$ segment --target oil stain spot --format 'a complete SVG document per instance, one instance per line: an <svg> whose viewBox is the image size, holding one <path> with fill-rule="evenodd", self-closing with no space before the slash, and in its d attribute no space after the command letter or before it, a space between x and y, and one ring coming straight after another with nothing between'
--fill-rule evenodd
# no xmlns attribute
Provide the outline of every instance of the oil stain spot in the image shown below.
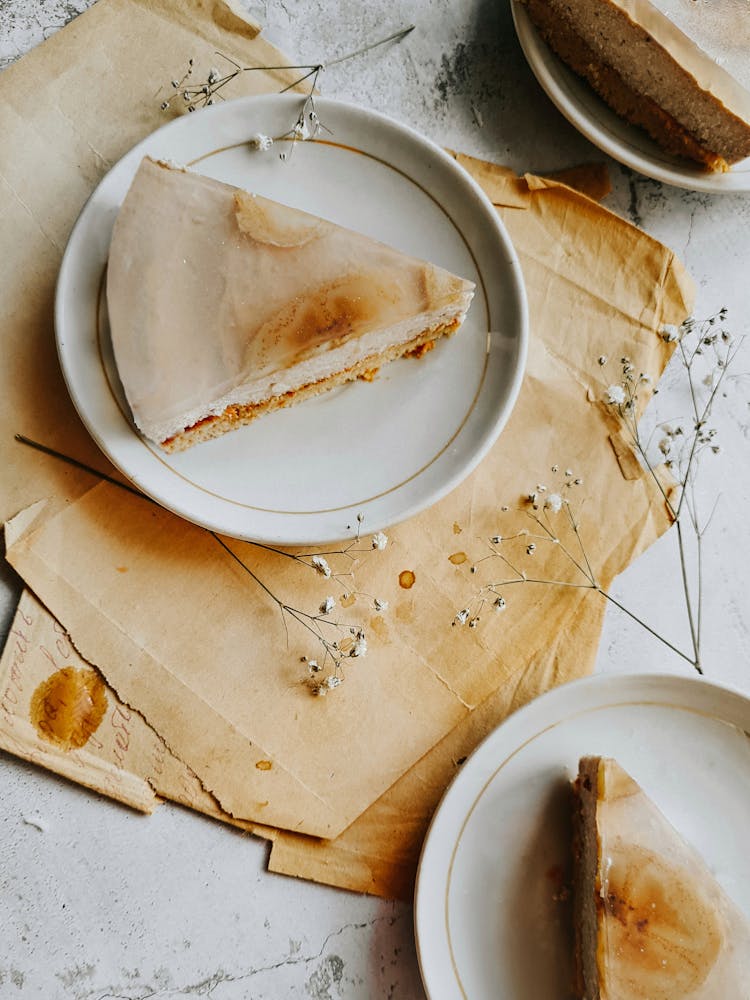
<svg viewBox="0 0 750 1000"><path fill-rule="evenodd" d="M463 529L460 526L457 522L454 522L453 527L453 533L457 535L461 533Z"/></svg>
<svg viewBox="0 0 750 1000"><path fill-rule="evenodd" d="M272 769L272 762L268 760L258 760L255 765L256 769L263 771L268 771Z"/></svg>
<svg viewBox="0 0 750 1000"><path fill-rule="evenodd" d="M379 639L384 639L388 638L389 630L387 625L381 616L373 616L368 623L369 630L373 632Z"/></svg>
<svg viewBox="0 0 750 1000"><path fill-rule="evenodd" d="M340 598L339 603L342 608L347 608L353 605L356 601L356 595L352 593L348 593L350 594L345 594Z"/></svg>
<svg viewBox="0 0 750 1000"><path fill-rule="evenodd" d="M124 573L128 572L128 567L126 566L117 566L115 570L119 573Z"/></svg>
<svg viewBox="0 0 750 1000"><path fill-rule="evenodd" d="M55 672L38 686L32 695L30 709L30 718L38 734L44 739L66 750L82 748L102 722L108 705L104 682L94 668L77 668L69 666Z"/></svg>
<svg viewBox="0 0 750 1000"><path fill-rule="evenodd" d="M460 551L452 554L448 557L450 562L454 565L460 565L467 561L467 557L466 552Z"/></svg>
<svg viewBox="0 0 750 1000"><path fill-rule="evenodd" d="M406 603L396 605L395 614L397 620L406 624L412 624L415 620L415 613L411 602L404 602Z"/></svg>
<svg viewBox="0 0 750 1000"><path fill-rule="evenodd" d="M412 589L416 579L414 572L411 570L404 570L399 575L399 585L404 589Z"/></svg>

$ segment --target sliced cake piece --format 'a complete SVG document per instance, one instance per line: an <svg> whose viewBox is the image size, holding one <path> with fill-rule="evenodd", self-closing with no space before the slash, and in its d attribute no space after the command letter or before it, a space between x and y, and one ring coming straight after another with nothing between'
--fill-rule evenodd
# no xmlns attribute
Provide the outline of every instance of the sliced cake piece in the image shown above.
<svg viewBox="0 0 750 1000"><path fill-rule="evenodd" d="M535 24L554 51L577 73L585 78L606 102L626 120L645 129L667 152L695 160L707 169L719 171L750 155L750 4L747 0L561 0L522 0Z"/></svg>
<svg viewBox="0 0 750 1000"><path fill-rule="evenodd" d="M113 348L120 378L138 429L170 452L225 433L265 412L298 401L357 377L367 378L384 363L404 355L422 355L440 337L453 333L463 321L474 291L473 283L333 223L191 172L143 159L119 212L112 235L107 278L107 298Z"/></svg>
<svg viewBox="0 0 750 1000"><path fill-rule="evenodd" d="M575 788L577 805L574 831L574 902L578 995L581 1000L730 1000L750 999L750 922L718 884L701 858L679 835L635 781L611 758L587 757L581 760Z"/></svg>

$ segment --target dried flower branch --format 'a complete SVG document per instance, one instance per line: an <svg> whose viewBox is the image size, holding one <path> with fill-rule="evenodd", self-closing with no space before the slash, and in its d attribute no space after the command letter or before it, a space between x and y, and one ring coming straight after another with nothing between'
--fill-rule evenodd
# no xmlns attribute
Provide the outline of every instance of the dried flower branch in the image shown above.
<svg viewBox="0 0 750 1000"><path fill-rule="evenodd" d="M224 540L211 530L211 535L257 584L280 611L288 639L287 618L299 624L312 635L322 651L321 661L302 656L302 662L307 664L311 691L317 695L325 695L344 681L344 664L347 659L363 657L367 650L366 634L362 625L333 620L329 616L336 604L332 595L328 595L320 605L317 612L309 613L282 600ZM317 554L310 556L299 556L281 549L263 545L262 547L277 554L294 559L302 565L310 566L327 580L332 576L327 559ZM348 555L352 552L349 547L328 555Z"/></svg>
<svg viewBox="0 0 750 1000"><path fill-rule="evenodd" d="M335 620L329 617L337 603L332 595L327 595L315 613L305 611L280 598L271 588L216 532L206 529L223 550L246 572L280 611L288 640L288 619L300 625L312 635L322 652L322 660L303 658L308 667L310 687L314 694L324 694L341 684L344 678L344 665L347 659L363 657L367 651L366 634L361 624ZM248 543L258 548L292 560L301 566L312 570L326 581L334 581L347 586L347 604L352 604L359 593L354 587L354 568L359 555L385 549L388 539L384 533L376 532L368 545L363 544L360 535L363 517L360 513L357 518L357 530L353 540L341 548L312 553L297 553L258 542ZM21 443L61 460L150 502L156 502L135 487L23 435L16 433L15 438ZM373 609L383 612L389 602L372 598Z"/></svg>
<svg viewBox="0 0 750 1000"><path fill-rule="evenodd" d="M414 29L416 25L412 24L379 40L332 60L307 64L271 66L242 66L230 57L217 52L216 56L228 64L226 72L212 66L200 82L193 82L194 58L188 59L188 68L182 76L171 80L172 95L162 101L160 106L162 111L167 111L175 105L189 112L214 105L217 100L225 100L223 89L243 73L290 70L304 72L297 79L283 87L280 93L284 93L310 80L309 91L304 98L297 118L290 129L280 135L272 137L262 133L256 133L250 140L251 147L264 152L281 140L292 140L290 153L282 152L279 157L284 161L291 156L296 142L314 139L322 131L331 132L320 120L315 105L315 93L321 74L329 67L355 58L391 41L400 41Z"/></svg>
<svg viewBox="0 0 750 1000"><path fill-rule="evenodd" d="M680 328L666 326L661 334L667 342L675 342L687 383L692 411L687 422L660 422L645 441L639 425L644 391L653 384L649 374L638 372L628 356L620 359L619 379L604 390L603 403L616 414L639 460L658 488L675 529L679 553L681 581L689 629L690 651L681 650L602 587L586 551L580 524L570 493L583 482L568 468L557 490L551 492L541 483L525 498L523 507L533 526L506 536L495 534L489 540L490 553L470 568L473 573L486 559L500 560L509 573L482 586L471 602L454 616L453 624L477 628L481 612L489 605L496 611L505 611L507 589L523 582L594 590L691 665L700 674L704 673L701 656L703 584L703 542L717 505L705 519L700 516L696 495L696 481L703 457L719 453L715 428L710 425L712 410L741 345L723 326L727 313L726 309L705 320L688 319ZM524 560L538 558L539 546L553 547L563 560L559 576L549 578L531 573L522 567ZM686 528L690 528L695 544L695 561L691 564L686 543ZM602 354L596 362L602 368L608 364L608 358ZM550 470L557 475L558 465Z"/></svg>

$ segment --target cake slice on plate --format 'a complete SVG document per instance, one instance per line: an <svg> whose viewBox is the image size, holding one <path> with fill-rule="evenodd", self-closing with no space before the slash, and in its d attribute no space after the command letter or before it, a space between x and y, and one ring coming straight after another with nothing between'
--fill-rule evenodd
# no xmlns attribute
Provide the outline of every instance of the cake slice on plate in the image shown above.
<svg viewBox="0 0 750 1000"><path fill-rule="evenodd" d="M750 922L718 884L702 859L679 835L635 781L611 758L587 757L581 760L575 788L577 805L574 830L574 905L577 967L577 996L582 1000L746 1000L750 997Z"/></svg>
<svg viewBox="0 0 750 1000"><path fill-rule="evenodd" d="M142 161L116 219L110 249L107 278L107 298L112 342L119 375L136 424L143 434L171 452L225 433L268 411L297 402L354 378L369 378L382 364L405 355L421 356L441 337L457 331L465 316L475 288L471 282L335 224L190 171L170 167L147 158Z"/></svg>
<svg viewBox="0 0 750 1000"><path fill-rule="evenodd" d="M521 0L546 41L568 66L584 78L615 111L631 123L643 127L667 152L696 161L709 170L727 170L729 165L750 156L750 2L744 0Z"/></svg>

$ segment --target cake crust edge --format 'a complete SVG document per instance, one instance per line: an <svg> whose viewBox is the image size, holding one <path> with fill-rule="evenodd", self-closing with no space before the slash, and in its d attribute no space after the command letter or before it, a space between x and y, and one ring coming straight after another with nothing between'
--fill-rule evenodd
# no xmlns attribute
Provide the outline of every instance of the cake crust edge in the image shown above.
<svg viewBox="0 0 750 1000"><path fill-rule="evenodd" d="M457 331L463 320L463 315L449 322L427 330L403 344L396 344L384 351L364 358L348 368L334 373L323 379L302 385L281 395L271 396L258 402L246 404L229 404L221 414L207 416L181 431L160 442L160 447L169 454L185 450L196 444L222 436L230 431L246 425L262 415L303 401L355 380L372 381L378 369L385 364L403 357L420 358L433 348L438 339L450 336Z"/></svg>

